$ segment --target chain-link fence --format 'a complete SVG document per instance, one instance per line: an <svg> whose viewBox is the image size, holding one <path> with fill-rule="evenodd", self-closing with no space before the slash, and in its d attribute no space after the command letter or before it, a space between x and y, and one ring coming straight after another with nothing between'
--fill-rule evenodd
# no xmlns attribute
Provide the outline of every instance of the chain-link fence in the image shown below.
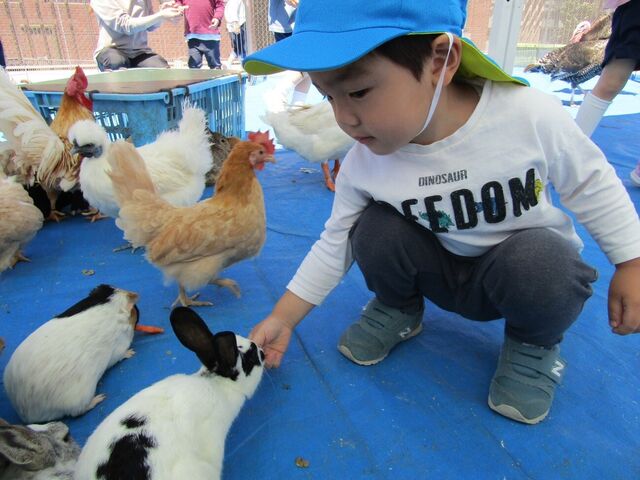
<svg viewBox="0 0 640 480"><path fill-rule="evenodd" d="M97 22L89 6L89 0L0 0L0 38L3 43L9 69L45 69L68 68L74 65L95 66L93 55L98 33ZM592 22L602 14L602 0L524 0L521 29L515 65L527 65L551 49L568 42L574 29L579 22L587 20ZM175 66L186 66L187 50L181 21L174 24L167 22L157 30L149 34L150 46L166 58ZM492 15L494 0L469 0L467 22L464 33L476 43L480 49L487 51L490 28L500 28L500 25L492 25ZM268 0L247 0L247 33L249 50L261 48L273 42L273 35L268 30L267 14ZM226 59L231 51L229 37L223 24L221 43L222 58ZM152 0L157 10L160 0Z"/></svg>
<svg viewBox="0 0 640 480"><path fill-rule="evenodd" d="M572 35L580 23L587 21L592 24L605 13L603 9L603 0L529 0L525 2L522 19L522 23L515 65L522 66L532 63L552 49L568 43L571 39Z"/></svg>
<svg viewBox="0 0 640 480"><path fill-rule="evenodd" d="M604 14L603 5L603 0L524 0L522 7L521 25L515 61L515 66L524 66L532 63L550 50L568 43L575 29L580 22L587 21L593 23ZM464 33L476 43L480 49L486 52L488 48L488 39L492 28L508 28L505 25L492 25L492 14L494 6L494 0L469 0L467 22Z"/></svg>

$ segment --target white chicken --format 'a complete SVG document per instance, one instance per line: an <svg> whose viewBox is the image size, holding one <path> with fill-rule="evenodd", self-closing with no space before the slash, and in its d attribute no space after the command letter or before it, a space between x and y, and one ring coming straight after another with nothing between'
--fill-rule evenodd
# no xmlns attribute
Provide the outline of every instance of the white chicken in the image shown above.
<svg viewBox="0 0 640 480"><path fill-rule="evenodd" d="M164 132L153 142L137 149L144 160L155 187L161 197L175 206L189 206L194 204L200 199L205 188L206 173L212 168L212 157L205 113L199 108L188 106L183 109L183 117L179 123L178 130ZM73 150L82 156L79 179L82 192L88 202L109 217L118 218L119 208L109 174L111 170L109 162L111 142L103 127L94 122L80 121L69 130L69 139L74 146Z"/></svg>
<svg viewBox="0 0 640 480"><path fill-rule="evenodd" d="M286 148L294 151L309 161L321 164L327 188L332 191L336 191L334 182L339 170L340 160L356 142L337 125L332 108L326 100L314 105L307 105L291 106L283 111L268 111L262 116L262 120L273 128L277 141ZM330 160L334 160L334 167L330 172L328 163Z"/></svg>
<svg viewBox="0 0 640 480"><path fill-rule="evenodd" d="M32 200L24 188L11 177L7 178L0 171L0 217L2 221L0 225L0 272L12 267L19 261L29 261L22 255L21 250L35 235L42 226L43 222L43 216L39 209L35 207Z"/></svg>

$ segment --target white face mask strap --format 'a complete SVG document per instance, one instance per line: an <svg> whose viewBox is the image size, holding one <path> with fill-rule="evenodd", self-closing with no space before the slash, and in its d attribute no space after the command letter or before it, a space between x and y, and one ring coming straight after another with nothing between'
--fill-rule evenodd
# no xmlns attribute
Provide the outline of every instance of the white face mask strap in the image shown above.
<svg viewBox="0 0 640 480"><path fill-rule="evenodd" d="M452 34L448 32L444 32L447 36L449 40L449 45L448 50L434 93L428 114L424 124L422 128L417 135L419 135L426 129L430 122L437 106L441 93L444 81L446 70L448 63L448 59L452 48L453 42L453 38Z"/></svg>

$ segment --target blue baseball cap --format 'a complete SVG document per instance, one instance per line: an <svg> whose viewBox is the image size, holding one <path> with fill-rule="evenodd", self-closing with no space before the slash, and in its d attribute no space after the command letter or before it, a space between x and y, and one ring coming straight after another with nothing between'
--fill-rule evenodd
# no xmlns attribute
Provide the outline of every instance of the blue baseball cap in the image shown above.
<svg viewBox="0 0 640 480"><path fill-rule="evenodd" d="M466 18L467 0L377 0L368 1L358 0L301 0L297 13L293 35L248 56L243 63L245 70L252 75L267 75L285 70L306 71L320 71L337 69L352 63L386 42L400 36L414 34L436 34L450 32L462 39L462 59L457 75L468 77L483 77L491 80L529 85L526 80L508 75L493 60L478 49L471 40L462 37L462 31Z"/></svg>

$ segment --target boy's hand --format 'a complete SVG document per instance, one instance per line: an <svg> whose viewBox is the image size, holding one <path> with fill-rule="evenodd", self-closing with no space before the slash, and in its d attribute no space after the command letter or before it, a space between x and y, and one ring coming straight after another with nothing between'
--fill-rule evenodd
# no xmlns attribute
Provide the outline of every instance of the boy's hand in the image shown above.
<svg viewBox="0 0 640 480"><path fill-rule="evenodd" d="M265 367L270 368L279 367L283 356L289 344L292 333L292 328L279 321L277 318L271 315L254 327L250 333L249 338L261 346L265 353Z"/></svg>
<svg viewBox="0 0 640 480"><path fill-rule="evenodd" d="M622 335L640 332L640 258L636 258L616 265L616 270L612 278L609 288L608 304L609 322L613 332Z"/></svg>

